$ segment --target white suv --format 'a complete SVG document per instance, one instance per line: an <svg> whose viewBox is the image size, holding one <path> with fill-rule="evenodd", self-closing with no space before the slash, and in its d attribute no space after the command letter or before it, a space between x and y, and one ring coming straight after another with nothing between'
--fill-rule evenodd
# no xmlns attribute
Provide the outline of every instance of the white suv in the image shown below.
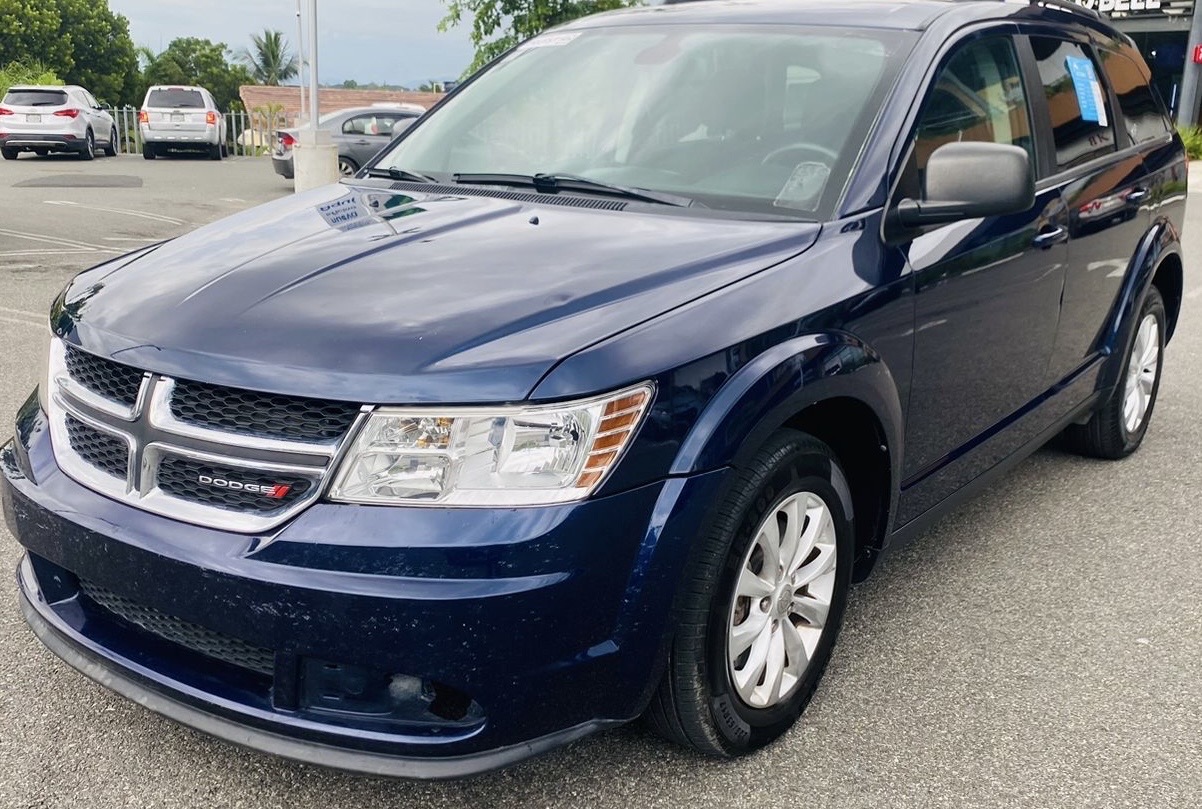
<svg viewBox="0 0 1202 809"><path fill-rule="evenodd" d="M170 149L202 150L214 160L220 160L224 153L225 120L210 92L203 87L193 86L154 86L149 89L139 114L139 126L143 143L143 157L150 160Z"/></svg>
<svg viewBox="0 0 1202 809"><path fill-rule="evenodd" d="M107 156L116 156L118 147L117 131L112 117L87 90L78 86L47 86L19 85L11 87L0 102L0 154L7 160L15 160L21 151L31 151L40 156L53 152L76 152L83 160L92 160L98 143Z"/></svg>

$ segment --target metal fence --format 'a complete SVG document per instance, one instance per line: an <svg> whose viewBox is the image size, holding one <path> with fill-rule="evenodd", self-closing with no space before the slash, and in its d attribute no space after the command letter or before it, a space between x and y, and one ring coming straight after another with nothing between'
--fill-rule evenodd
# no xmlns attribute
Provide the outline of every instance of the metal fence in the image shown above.
<svg viewBox="0 0 1202 809"><path fill-rule="evenodd" d="M286 125L282 114L267 114L260 112L232 111L224 114L225 138L227 153L233 156L255 156L268 153L274 145L277 131ZM143 145L138 122L138 108L128 106L107 108L116 123L120 154L141 154Z"/></svg>

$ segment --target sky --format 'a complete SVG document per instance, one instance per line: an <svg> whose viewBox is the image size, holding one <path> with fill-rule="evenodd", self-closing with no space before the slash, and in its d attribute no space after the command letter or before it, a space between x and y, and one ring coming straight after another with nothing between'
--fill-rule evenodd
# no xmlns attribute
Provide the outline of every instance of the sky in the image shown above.
<svg viewBox="0 0 1202 809"><path fill-rule="evenodd" d="M472 60L473 50L468 38L469 27L462 26L442 34L436 28L445 11L441 0L318 0L320 81L325 84L338 84L347 79L414 86L425 80L457 78ZM132 41L158 52L173 39L190 36L222 42L235 49L249 46L251 34L269 28L281 30L293 46L296 40L296 0L109 0L109 8L129 18Z"/></svg>

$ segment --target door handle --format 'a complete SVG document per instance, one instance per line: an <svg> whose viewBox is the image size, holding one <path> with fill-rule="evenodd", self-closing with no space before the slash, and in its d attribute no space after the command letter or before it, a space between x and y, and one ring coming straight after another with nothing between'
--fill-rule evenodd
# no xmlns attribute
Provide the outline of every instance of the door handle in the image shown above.
<svg viewBox="0 0 1202 809"><path fill-rule="evenodd" d="M1068 230L1060 225L1055 227L1041 231L1032 241L1033 246L1043 249L1047 249L1055 245L1066 242L1068 238Z"/></svg>
<svg viewBox="0 0 1202 809"><path fill-rule="evenodd" d="M1137 205L1141 204L1149 197L1151 193L1149 189L1141 187L1136 187L1126 197L1127 202Z"/></svg>
<svg viewBox="0 0 1202 809"><path fill-rule="evenodd" d="M354 142L357 145L370 145L370 141L369 141L365 139L361 139Z"/></svg>

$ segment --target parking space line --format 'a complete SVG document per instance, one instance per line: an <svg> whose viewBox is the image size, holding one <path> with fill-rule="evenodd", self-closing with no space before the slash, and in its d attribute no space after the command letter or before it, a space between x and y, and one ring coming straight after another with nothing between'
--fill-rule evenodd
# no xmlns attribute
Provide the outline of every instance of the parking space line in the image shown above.
<svg viewBox="0 0 1202 809"><path fill-rule="evenodd" d="M4 235L62 246L80 249L85 251L122 252L120 249L50 236L0 228L0 235Z"/></svg>
<svg viewBox="0 0 1202 809"><path fill-rule="evenodd" d="M0 315L10 317L23 317L28 318L40 323L46 319L47 315L8 307L0 306Z"/></svg>
<svg viewBox="0 0 1202 809"><path fill-rule="evenodd" d="M112 213L142 218L163 223L178 225L185 225L186 221L164 215L130 209L124 209L104 206L88 205L72 201L50 200L43 200L44 204L59 206L71 206L96 211Z"/></svg>
<svg viewBox="0 0 1202 809"><path fill-rule="evenodd" d="M36 323L29 320L7 316L0 313L0 323L8 323L25 326L30 328L41 329L48 328L48 322Z"/></svg>

